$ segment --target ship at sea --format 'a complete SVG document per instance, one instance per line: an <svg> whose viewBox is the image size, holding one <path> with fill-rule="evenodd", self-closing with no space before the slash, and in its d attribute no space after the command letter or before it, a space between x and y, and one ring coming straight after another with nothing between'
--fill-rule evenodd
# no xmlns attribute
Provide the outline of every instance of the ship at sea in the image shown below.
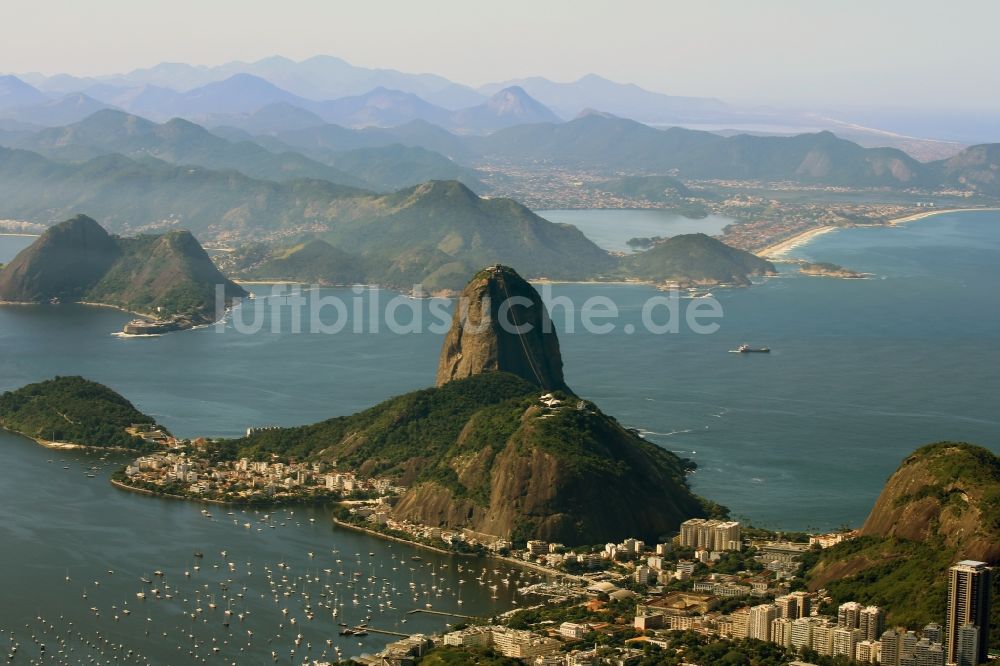
<svg viewBox="0 0 1000 666"><path fill-rule="evenodd" d="M732 353L770 353L770 349L766 347L756 348L751 348L748 344L743 344L739 345L738 349L728 350Z"/></svg>

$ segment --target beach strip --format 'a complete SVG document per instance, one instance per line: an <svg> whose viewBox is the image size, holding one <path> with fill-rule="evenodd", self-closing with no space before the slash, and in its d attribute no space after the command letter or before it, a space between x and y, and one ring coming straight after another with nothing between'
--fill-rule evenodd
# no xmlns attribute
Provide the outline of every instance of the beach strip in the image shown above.
<svg viewBox="0 0 1000 666"><path fill-rule="evenodd" d="M841 227L831 226L822 226L808 229L792 236L780 242L764 248L755 252L756 255L762 258L776 261L780 261L786 259L789 252L794 249L809 242L819 236L833 231Z"/></svg>

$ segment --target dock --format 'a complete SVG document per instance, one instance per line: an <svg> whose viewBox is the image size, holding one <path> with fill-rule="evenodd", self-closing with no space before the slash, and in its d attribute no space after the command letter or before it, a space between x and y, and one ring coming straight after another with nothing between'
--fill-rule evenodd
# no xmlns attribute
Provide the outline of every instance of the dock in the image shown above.
<svg viewBox="0 0 1000 666"><path fill-rule="evenodd" d="M408 615L422 613L448 617L453 617L468 620L476 620L481 619L474 616L465 615L457 613L426 609L421 609L414 609L407 612Z"/></svg>
<svg viewBox="0 0 1000 666"><path fill-rule="evenodd" d="M379 629L371 627L359 627L361 626L353 628L353 630L360 631L362 630L366 632L397 637L406 638L410 636L410 634L387 630Z"/></svg>

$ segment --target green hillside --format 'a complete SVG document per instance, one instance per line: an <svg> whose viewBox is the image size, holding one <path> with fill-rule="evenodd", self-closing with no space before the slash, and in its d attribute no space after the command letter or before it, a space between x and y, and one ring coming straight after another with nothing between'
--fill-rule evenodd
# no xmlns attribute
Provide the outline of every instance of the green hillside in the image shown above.
<svg viewBox="0 0 1000 666"><path fill-rule="evenodd" d="M1000 457L983 447L960 443L944 442L923 447L907 457L887 482L857 538L811 555L806 564L810 588L828 588L835 604L849 600L880 605L889 609L888 622L916 626L941 621L945 615L948 567L963 559L984 561L993 565L1000 564ZM993 604L991 645L1000 646L1000 604ZM994 598L1000 593L1000 577L993 576Z"/></svg>
<svg viewBox="0 0 1000 666"><path fill-rule="evenodd" d="M113 237L90 217L79 215L49 229L0 271L0 300L19 302L41 302L53 299L94 302L116 306L132 311L163 316L182 315L198 320L211 321L215 317L217 285L223 285L226 304L245 295L244 291L221 274L193 235L185 230L128 238Z"/></svg>
<svg viewBox="0 0 1000 666"><path fill-rule="evenodd" d="M125 428L133 424L155 424L154 419L138 411L130 402L108 387L79 377L57 377L53 379L29 385L0 395L0 427L42 440L73 443L87 446L108 447L141 448L144 441L125 432Z"/></svg>
<svg viewBox="0 0 1000 666"><path fill-rule="evenodd" d="M628 276L660 282L699 283L723 283L741 285L750 285L749 277L771 274L776 270L771 263L752 254L729 246L703 233L678 235L655 244L651 249L623 258L623 269Z"/></svg>

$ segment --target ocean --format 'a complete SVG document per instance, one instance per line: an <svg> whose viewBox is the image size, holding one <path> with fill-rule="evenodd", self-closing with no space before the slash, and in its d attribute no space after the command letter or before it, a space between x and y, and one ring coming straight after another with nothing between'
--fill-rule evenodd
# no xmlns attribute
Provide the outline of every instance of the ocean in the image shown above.
<svg viewBox="0 0 1000 666"><path fill-rule="evenodd" d="M993 212L946 213L898 227L845 229L822 236L792 252L802 259L833 262L873 275L862 281L800 276L791 263L752 288L712 290L723 311L715 334L653 333L642 327L642 307L661 293L640 285L552 284L545 293L553 300L568 385L628 426L699 465L690 482L696 491L729 507L736 518L778 530L824 529L861 524L887 477L913 449L938 440L969 441L1000 451L1000 377L1000 214ZM256 286L261 297L234 314L248 321L260 310L262 331L251 335L208 328L149 338L114 337L129 316L116 310L73 305L0 307L0 391L61 374L78 374L108 384L181 436L239 436L249 425L297 425L357 411L396 394L431 385L443 336L432 332L397 335L385 329L331 335L294 331L270 298L268 288ZM412 549L332 528L322 510L281 513L282 527L256 532L262 514L204 517L196 505L128 494L105 483L113 465L84 454L49 451L12 435L0 433L0 464L6 472L0 495L9 517L0 523L4 549L0 586L55 623L54 613L72 617L79 627L139 642L134 630L109 620L110 606L134 596L139 575L160 567L190 596L195 587L180 576L195 549L206 552L203 570L221 563L219 552L227 549L261 580L263 564L294 557L297 576L309 570L322 582L338 548L356 568L370 567L369 550L380 568ZM619 311L610 334L586 333L576 310L571 334L564 298L578 307L595 296L606 297ZM380 570L402 590L412 574L429 587L429 565L446 572L448 589L458 588L458 559L427 557L418 572ZM512 591L493 599L487 586L467 583L466 609L485 614L511 607ZM330 289L325 294L384 308L394 293L374 290ZM595 242L614 249L632 236L651 235L645 222L594 235ZM191 632L201 651L225 635L218 622ZM170 637L188 622L176 604L160 606ZM24 606L0 608L0 628L18 628L26 622ZM32 239L0 236L0 263L9 259ZM407 629L440 630L445 619L411 616ZM607 211L573 211L583 229L607 218ZM389 638L369 636L364 646L344 641L345 655L373 649ZM377 614L372 625L399 629L404 613ZM425 598L457 611L457 597L431 595L404 607L422 606ZM773 349L771 354L729 354L741 342ZM269 589L254 615L275 619ZM270 660L270 645L239 646ZM84 586L91 595L109 593L92 604L80 598ZM292 634L286 626L279 641L285 651ZM432 302L409 301L425 315ZM135 649L160 650L148 638ZM323 562L312 562L305 552L322 553ZM319 629L309 638L318 655ZM263 623L256 634L276 631ZM235 637L224 649L236 653ZM95 464L96 479L84 475ZM100 619L87 609L100 606Z"/></svg>

